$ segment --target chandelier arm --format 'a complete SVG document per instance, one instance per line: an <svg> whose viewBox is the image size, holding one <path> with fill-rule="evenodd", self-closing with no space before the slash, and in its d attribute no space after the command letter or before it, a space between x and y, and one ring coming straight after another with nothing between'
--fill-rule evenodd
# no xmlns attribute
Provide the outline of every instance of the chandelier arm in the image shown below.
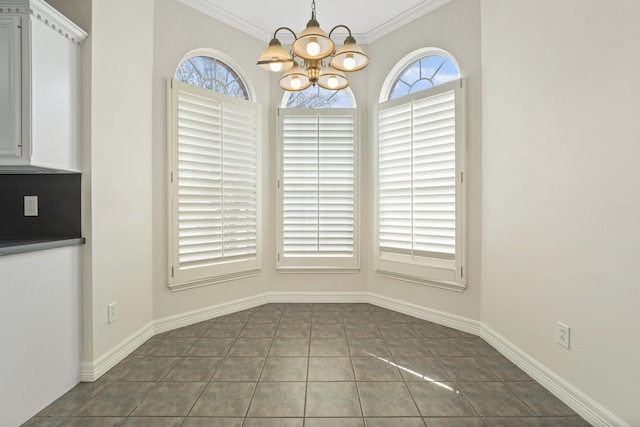
<svg viewBox="0 0 640 427"><path fill-rule="evenodd" d="M278 27L274 32L273 38L275 39L277 34L280 30L286 30L290 32L294 37L294 40L297 40L297 36L295 32L291 29L288 27Z"/></svg>
<svg viewBox="0 0 640 427"><path fill-rule="evenodd" d="M334 30L338 29L339 28L343 28L347 30L349 35L347 36L352 37L352 34L350 28L345 25L340 24L342 25L337 25L331 29L331 30L328 35L329 39L330 38Z"/></svg>

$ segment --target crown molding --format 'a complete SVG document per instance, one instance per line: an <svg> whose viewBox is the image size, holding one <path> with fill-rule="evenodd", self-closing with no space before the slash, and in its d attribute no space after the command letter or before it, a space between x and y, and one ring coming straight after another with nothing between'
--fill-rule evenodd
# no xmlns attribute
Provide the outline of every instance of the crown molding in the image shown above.
<svg viewBox="0 0 640 427"><path fill-rule="evenodd" d="M381 37L438 8L452 0L426 0L421 3L402 13L392 18L378 27L365 33L354 33L352 34L359 44L367 44ZM226 24L266 42L270 41L272 37L272 33L266 32L243 19L219 7L208 0L178 0L178 1ZM282 32L278 37L281 42L285 44L291 44L294 40L292 35L286 32ZM337 36L342 34L338 32Z"/></svg>
<svg viewBox="0 0 640 427"><path fill-rule="evenodd" d="M363 44L370 43L382 37L420 17L433 11L450 2L452 0L426 0L391 19L377 28L366 33L362 42Z"/></svg>
<svg viewBox="0 0 640 427"><path fill-rule="evenodd" d="M0 7L0 14L21 15L30 15L37 19L61 35L77 45L81 45L87 37L87 33L55 9L45 2L41 0L14 0L12 1L4 1Z"/></svg>
<svg viewBox="0 0 640 427"><path fill-rule="evenodd" d="M267 41L271 40L271 34L262 30L239 17L217 6L206 0L178 0L178 1L226 24L255 37L261 40Z"/></svg>

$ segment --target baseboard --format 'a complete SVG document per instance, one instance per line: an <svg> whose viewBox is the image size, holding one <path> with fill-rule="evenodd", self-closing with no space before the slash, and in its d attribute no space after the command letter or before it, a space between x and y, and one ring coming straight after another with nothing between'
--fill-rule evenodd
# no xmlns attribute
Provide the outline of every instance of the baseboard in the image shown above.
<svg viewBox="0 0 640 427"><path fill-rule="evenodd" d="M579 390L544 366L486 325L478 321L376 294L364 292L350 292L346 293L334 292L327 293L323 292L270 292L156 320L142 328L95 361L81 363L81 381L91 382L96 380L135 350L153 335L201 322L209 319L244 310L268 303L368 303L472 334L480 336L513 363L537 381L586 420L595 426L612 427L631 427Z"/></svg>
<svg viewBox="0 0 640 427"><path fill-rule="evenodd" d="M592 425L600 427L631 427L575 387L546 367L541 364L532 357L486 325L481 324L480 336L504 356L543 386Z"/></svg>
<svg viewBox="0 0 640 427"><path fill-rule="evenodd" d="M124 359L155 334L153 326L153 322L151 322L127 338L122 341L106 353L95 360L91 362L85 362L81 363L80 372L80 381L85 382L92 382L96 380Z"/></svg>

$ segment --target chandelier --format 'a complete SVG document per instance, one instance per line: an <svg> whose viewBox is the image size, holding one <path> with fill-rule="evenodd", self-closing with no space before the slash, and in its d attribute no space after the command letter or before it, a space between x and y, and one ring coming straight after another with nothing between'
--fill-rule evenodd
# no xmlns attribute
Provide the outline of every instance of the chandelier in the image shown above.
<svg viewBox="0 0 640 427"><path fill-rule="evenodd" d="M268 71L278 72L285 71L279 82L280 87L288 91L300 91L317 84L324 89L337 90L346 88L349 83L344 73L358 71L366 67L368 63L368 58L357 44L348 27L344 25L336 25L328 34L322 30L316 18L315 5L315 0L312 0L312 12L306 28L298 37L293 30L287 27L279 27L274 33L273 37L268 46L259 58L257 65ZM286 30L292 33L294 38L290 53L285 50L276 36L280 30ZM334 42L330 37L335 29L344 28L348 33L343 45L336 51ZM297 63L296 58L300 58L301 62Z"/></svg>

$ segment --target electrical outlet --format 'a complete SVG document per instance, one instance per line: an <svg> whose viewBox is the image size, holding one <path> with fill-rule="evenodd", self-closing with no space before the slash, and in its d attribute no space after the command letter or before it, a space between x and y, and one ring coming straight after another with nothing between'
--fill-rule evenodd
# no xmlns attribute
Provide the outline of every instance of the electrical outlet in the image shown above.
<svg viewBox="0 0 640 427"><path fill-rule="evenodd" d="M26 196L25 194L24 199L24 216L38 216L38 196Z"/></svg>
<svg viewBox="0 0 640 427"><path fill-rule="evenodd" d="M114 322L117 320L118 314L117 301L107 305L108 311L108 322L109 324Z"/></svg>
<svg viewBox="0 0 640 427"><path fill-rule="evenodd" d="M568 349L570 348L570 327L560 322L557 322L556 333L556 340L558 344Z"/></svg>

